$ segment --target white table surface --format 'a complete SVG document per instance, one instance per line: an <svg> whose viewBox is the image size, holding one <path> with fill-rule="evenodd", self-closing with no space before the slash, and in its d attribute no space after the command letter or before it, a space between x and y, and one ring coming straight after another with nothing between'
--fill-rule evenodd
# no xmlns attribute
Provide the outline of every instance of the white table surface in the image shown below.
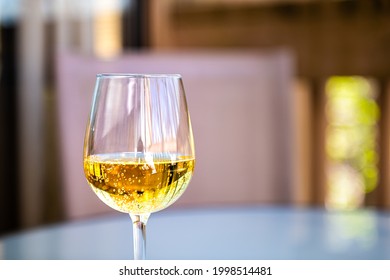
<svg viewBox="0 0 390 280"><path fill-rule="evenodd" d="M167 209L151 215L147 225L147 259L320 259L390 259L390 213L366 209L349 212L331 212L323 209L255 206L245 207L221 207L198 209ZM90 219L48 226L0 238L0 258L5 259L132 259L132 224L127 214L114 214Z"/></svg>

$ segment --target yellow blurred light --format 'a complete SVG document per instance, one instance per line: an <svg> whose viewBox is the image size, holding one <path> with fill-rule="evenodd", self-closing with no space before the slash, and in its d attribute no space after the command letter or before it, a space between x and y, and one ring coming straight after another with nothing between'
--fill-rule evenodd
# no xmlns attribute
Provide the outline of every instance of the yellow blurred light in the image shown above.
<svg viewBox="0 0 390 280"><path fill-rule="evenodd" d="M93 22L94 44L94 53L98 56L102 58L110 58L115 56L119 54L122 50L122 31L121 14L118 9L108 9L106 10L99 10L96 14Z"/></svg>
<svg viewBox="0 0 390 280"><path fill-rule="evenodd" d="M326 85L327 104L326 105L326 115L328 123L326 134L327 178L327 189L326 204L327 208L348 209L356 208L362 205L365 193L372 191L376 188L378 181L378 170L377 166L378 156L376 150L377 124L379 117L379 108L375 100L376 94L372 81L363 77L352 76L344 77L336 76L329 79Z"/></svg>

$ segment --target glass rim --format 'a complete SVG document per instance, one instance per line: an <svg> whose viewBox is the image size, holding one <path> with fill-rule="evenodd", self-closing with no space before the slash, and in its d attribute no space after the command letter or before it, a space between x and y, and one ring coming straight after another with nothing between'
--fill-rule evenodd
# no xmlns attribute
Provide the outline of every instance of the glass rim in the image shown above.
<svg viewBox="0 0 390 280"><path fill-rule="evenodd" d="M179 74L166 74L160 73L162 74L146 73L99 73L95 75L98 78L181 78L183 77Z"/></svg>

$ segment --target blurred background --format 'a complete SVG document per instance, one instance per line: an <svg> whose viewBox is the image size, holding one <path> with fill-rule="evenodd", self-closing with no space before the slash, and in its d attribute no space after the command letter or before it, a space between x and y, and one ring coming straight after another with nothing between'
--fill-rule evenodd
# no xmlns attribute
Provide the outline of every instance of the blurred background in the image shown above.
<svg viewBox="0 0 390 280"><path fill-rule="evenodd" d="M319 207L347 211L368 207L387 210L390 206L389 144L390 138L389 94L390 58L390 1L382 0L103 0L96 1L53 0L0 0L0 235L46 224L83 218L112 211L96 198L83 177L82 162L83 134L88 116L96 73L102 72L182 72L194 128L198 162L193 182L175 207L233 204L272 204L299 207Z"/></svg>

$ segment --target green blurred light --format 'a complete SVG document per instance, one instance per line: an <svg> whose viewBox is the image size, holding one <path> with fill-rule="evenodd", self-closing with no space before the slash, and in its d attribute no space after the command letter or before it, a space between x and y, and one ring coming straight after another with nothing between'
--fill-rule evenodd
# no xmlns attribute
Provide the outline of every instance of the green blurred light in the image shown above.
<svg viewBox="0 0 390 280"><path fill-rule="evenodd" d="M365 193L373 191L377 187L379 177L377 168L378 156L376 150L377 124L380 114L379 108L375 100L376 96L376 92L370 80L362 77L354 76L342 77L344 76L335 76L328 79L326 86L327 103L326 110L326 115L328 122L326 133L326 152L328 165L327 182L328 186L327 205L332 208L353 208L359 206Z"/></svg>

